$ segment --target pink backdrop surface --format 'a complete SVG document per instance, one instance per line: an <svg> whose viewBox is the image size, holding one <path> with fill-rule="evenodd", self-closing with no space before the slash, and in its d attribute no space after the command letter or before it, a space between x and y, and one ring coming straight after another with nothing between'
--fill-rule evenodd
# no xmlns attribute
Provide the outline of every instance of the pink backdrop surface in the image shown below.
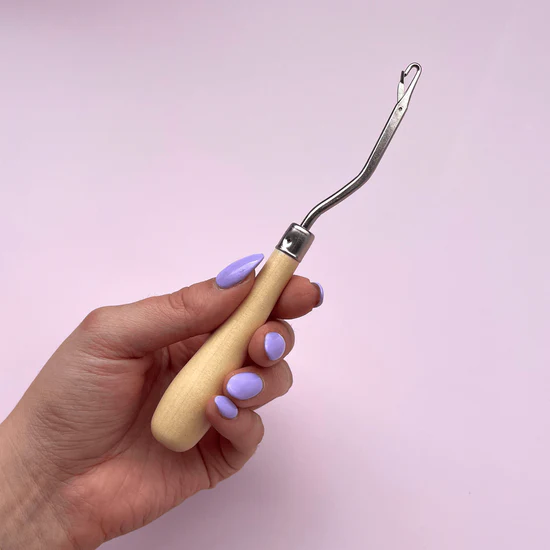
<svg viewBox="0 0 550 550"><path fill-rule="evenodd" d="M4 419L55 348L92 308L166 292L214 275L229 262L255 252L269 253L289 223L300 220L311 206L354 176L363 164L395 102L399 71L412 61L423 63L424 71L404 122L369 186L320 220L315 226L316 242L298 271L325 286L325 305L295 324L298 345L290 358L296 382L288 396L265 407L266 438L246 470L212 491L201 493L148 527L105 545L111 549L387 549L432 550L549 548L548 496L550 492L550 259L550 182L547 96L550 92L548 9L544 2L477 1L325 2L77 2L0 2L0 235L1 333L0 414Z"/></svg>

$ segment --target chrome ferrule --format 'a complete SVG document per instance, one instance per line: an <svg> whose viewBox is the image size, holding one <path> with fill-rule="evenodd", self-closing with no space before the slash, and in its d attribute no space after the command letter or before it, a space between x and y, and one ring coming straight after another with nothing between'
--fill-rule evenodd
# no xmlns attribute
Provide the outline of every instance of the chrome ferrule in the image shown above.
<svg viewBox="0 0 550 550"><path fill-rule="evenodd" d="M288 255L300 263L310 247L314 239L314 235L303 227L293 222L289 227L281 239L276 247L276 249Z"/></svg>

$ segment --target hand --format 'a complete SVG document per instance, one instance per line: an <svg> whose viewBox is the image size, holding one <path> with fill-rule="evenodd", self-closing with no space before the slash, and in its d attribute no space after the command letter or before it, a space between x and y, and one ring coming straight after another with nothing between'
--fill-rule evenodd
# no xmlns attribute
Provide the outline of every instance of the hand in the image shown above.
<svg viewBox="0 0 550 550"><path fill-rule="evenodd" d="M225 397L212 397L205 412L212 427L196 447L185 453L173 453L162 446L151 436L150 421L159 399L173 378L208 337L240 304L254 285L254 270L262 258L250 257L228 267L217 277L170 294L120 306L104 307L91 313L52 356L0 429L0 548L80 548L95 548L107 540L143 526L202 489L211 488L240 469L253 454L265 431L255 409L287 392L293 381L289 366L283 359L294 346L294 334L289 324L279 320L301 317L322 301L322 288L301 277L293 276L274 309L272 318L255 333L249 345L247 367L230 374L223 383Z"/></svg>

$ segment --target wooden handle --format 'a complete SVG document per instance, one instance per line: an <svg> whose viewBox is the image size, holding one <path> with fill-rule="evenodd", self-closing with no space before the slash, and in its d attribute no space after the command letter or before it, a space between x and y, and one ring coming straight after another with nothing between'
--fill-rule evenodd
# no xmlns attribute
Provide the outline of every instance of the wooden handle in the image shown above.
<svg viewBox="0 0 550 550"><path fill-rule="evenodd" d="M210 337L173 380L163 396L152 418L152 433L157 440L171 450L182 452L188 450L197 444L209 428L205 415L205 407L210 397L221 393L223 380L228 373L242 366L250 340L256 330L265 323L280 295L298 266L298 262L283 252L275 250L258 275L253 288L247 297L233 314Z"/></svg>

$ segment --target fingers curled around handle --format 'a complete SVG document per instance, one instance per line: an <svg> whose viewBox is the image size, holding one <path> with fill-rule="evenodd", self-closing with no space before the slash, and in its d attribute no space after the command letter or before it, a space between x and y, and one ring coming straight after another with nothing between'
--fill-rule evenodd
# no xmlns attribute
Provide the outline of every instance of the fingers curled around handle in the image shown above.
<svg viewBox="0 0 550 550"><path fill-rule="evenodd" d="M252 410L248 409L237 410L235 406L231 407L228 403L229 399L223 396L215 396L208 402L206 410L207 419L215 430L222 436L221 443L221 450L228 465L235 470L239 470L250 458L254 454L264 435L264 427L260 416Z"/></svg>
<svg viewBox="0 0 550 550"><path fill-rule="evenodd" d="M289 354L293 348L295 343L295 336L292 327L285 321L268 321L255 332L249 344L248 353L252 362L261 367L270 367L276 364Z"/></svg>
<svg viewBox="0 0 550 550"><path fill-rule="evenodd" d="M293 380L291 369L286 361L282 361L268 369L256 367L247 367L234 371L227 376L224 382L224 394L234 403L240 408L258 408L286 394L292 386Z"/></svg>

